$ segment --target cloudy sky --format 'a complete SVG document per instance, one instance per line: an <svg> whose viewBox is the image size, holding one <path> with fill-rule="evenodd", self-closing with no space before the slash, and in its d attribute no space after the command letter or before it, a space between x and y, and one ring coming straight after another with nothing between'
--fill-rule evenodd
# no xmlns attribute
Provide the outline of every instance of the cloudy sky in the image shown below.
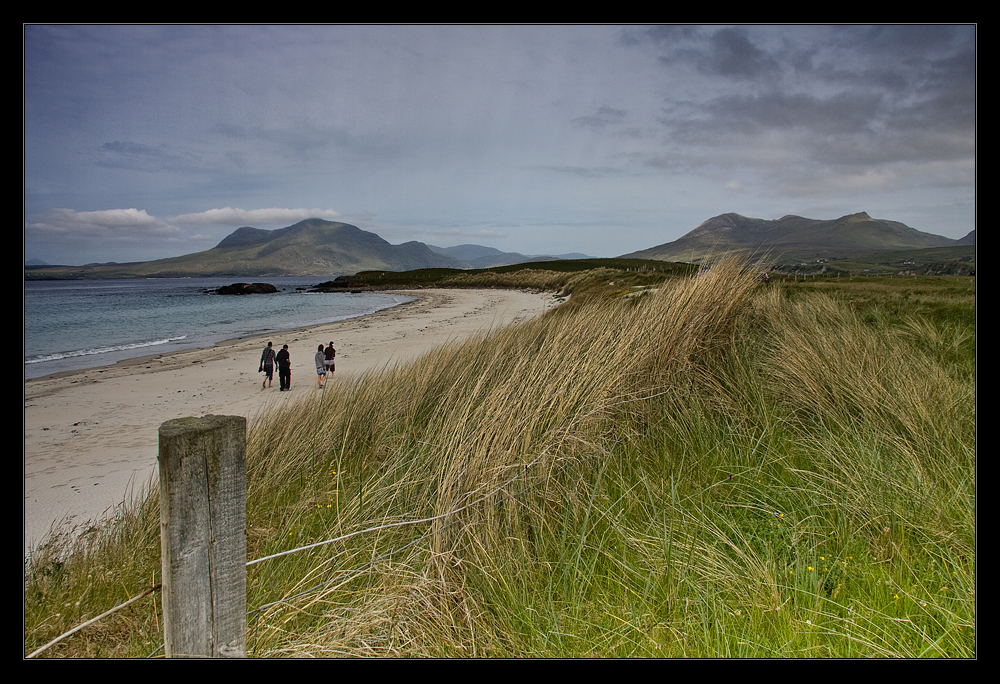
<svg viewBox="0 0 1000 684"><path fill-rule="evenodd" d="M475 243L531 254L574 252L610 257L674 240L711 217L728 211L771 220L791 213L824 220L859 211L959 239L975 227L975 26L484 26L221 26L25 26L24 31L24 256L62 264L153 259L208 249L237 227L280 228L310 216L343 221L377 233L394 244L414 239L442 246Z"/></svg>

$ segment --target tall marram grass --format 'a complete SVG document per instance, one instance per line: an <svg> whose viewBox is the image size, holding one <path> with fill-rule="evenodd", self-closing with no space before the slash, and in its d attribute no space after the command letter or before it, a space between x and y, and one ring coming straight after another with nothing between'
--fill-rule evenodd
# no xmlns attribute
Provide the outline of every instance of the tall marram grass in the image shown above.
<svg viewBox="0 0 1000 684"><path fill-rule="evenodd" d="M263 412L252 424L248 447L248 554L252 558L367 530L333 543L252 565L248 573L249 651L254 656L971 656L975 654L975 486L974 364L958 363L927 340L953 334L917 315L873 323L822 292L789 298L729 263L697 279L676 279L641 297L595 286L545 317L438 349L413 363L328 386L321 395L284 410ZM77 613L96 614L111 604L118 584L134 594L157 568L155 491L140 510L100 534L111 540L134 528L125 547L93 541L38 557L26 579L26 652L68 623L63 605L82 595ZM54 653L136 655L156 649L155 609L136 609L130 631L83 633ZM140 559L129 579L116 573L127 557Z"/></svg>

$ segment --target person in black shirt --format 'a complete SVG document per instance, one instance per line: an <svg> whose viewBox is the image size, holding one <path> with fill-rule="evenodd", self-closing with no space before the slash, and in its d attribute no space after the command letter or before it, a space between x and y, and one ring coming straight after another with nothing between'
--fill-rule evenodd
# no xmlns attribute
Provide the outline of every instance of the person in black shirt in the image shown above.
<svg viewBox="0 0 1000 684"><path fill-rule="evenodd" d="M325 359L324 361L327 372L327 380L332 379L335 368L335 360L336 352L333 346L333 342L331 341L324 351Z"/></svg>
<svg viewBox="0 0 1000 684"><path fill-rule="evenodd" d="M276 355L276 360L278 364L279 376L279 381L280 391L286 391L290 390L290 356L288 350L288 346L286 343Z"/></svg>

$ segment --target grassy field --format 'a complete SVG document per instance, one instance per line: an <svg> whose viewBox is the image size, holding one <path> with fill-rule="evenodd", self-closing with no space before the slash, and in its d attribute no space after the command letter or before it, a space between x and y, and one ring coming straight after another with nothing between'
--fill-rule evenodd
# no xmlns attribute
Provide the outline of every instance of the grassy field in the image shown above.
<svg viewBox="0 0 1000 684"><path fill-rule="evenodd" d="M362 271L351 276L342 276L334 281L328 281L317 286L320 290L361 288L394 289L434 287L508 288L526 288L569 291L574 290L582 283L594 280L594 275L609 279L627 280L632 284L646 285L661 282L672 276L694 275L699 269L697 265L639 259L598 258L590 259L541 261L480 269L431 268L405 271Z"/></svg>
<svg viewBox="0 0 1000 684"><path fill-rule="evenodd" d="M967 276L976 270L976 245L964 246L931 248L868 254L817 261L809 259L783 259L779 257L773 265L773 270L787 274L814 274L824 270L828 273L840 273L842 277L850 274L861 275L885 275L900 276L904 274L930 276L946 275L951 276Z"/></svg>
<svg viewBox="0 0 1000 684"><path fill-rule="evenodd" d="M818 279L763 285L733 265L720 265L707 274L637 284L599 271L573 282L570 303L536 320L434 351L414 363L327 388L321 397L253 421L248 440L248 552L250 559L373 528L340 541L254 565L248 569L248 651L252 656L691 657L974 657L976 653L975 538L975 284L973 278ZM158 504L156 491L112 525L90 531L74 542L59 536L39 550L25 574L25 652L146 588L159 578ZM147 656L162 643L156 594L51 648L45 656Z"/></svg>

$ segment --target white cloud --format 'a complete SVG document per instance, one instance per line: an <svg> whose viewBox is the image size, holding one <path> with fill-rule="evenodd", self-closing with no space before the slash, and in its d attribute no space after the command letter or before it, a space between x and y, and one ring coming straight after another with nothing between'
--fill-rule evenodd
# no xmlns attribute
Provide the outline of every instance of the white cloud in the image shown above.
<svg viewBox="0 0 1000 684"><path fill-rule="evenodd" d="M249 225L256 227L263 225L290 225L299 221L311 218L317 218L331 220L341 216L338 212L332 209L276 208L267 208L251 210L228 207L218 209L210 209L206 211L179 215L171 218L172 222L194 225L223 225L237 227Z"/></svg>
<svg viewBox="0 0 1000 684"><path fill-rule="evenodd" d="M82 212L58 207L46 213L32 216L33 222L25 224L25 233L41 238L75 237L120 238L127 239L149 237L163 238L178 236L182 231L164 220L149 215L146 211L133 208Z"/></svg>

